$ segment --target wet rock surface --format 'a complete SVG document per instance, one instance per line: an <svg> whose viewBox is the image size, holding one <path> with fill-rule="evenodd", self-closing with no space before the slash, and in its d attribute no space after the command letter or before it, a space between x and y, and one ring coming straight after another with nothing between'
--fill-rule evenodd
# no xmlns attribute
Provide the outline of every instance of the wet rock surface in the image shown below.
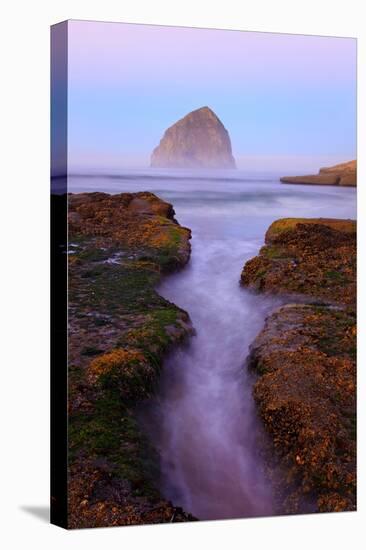
<svg viewBox="0 0 366 550"><path fill-rule="evenodd" d="M356 160L355 160L339 164L334 166L320 169L318 175L292 176L285 176L280 178L281 183L296 184L324 185L357 186L357 164Z"/></svg>
<svg viewBox="0 0 366 550"><path fill-rule="evenodd" d="M296 295L303 295L309 298L322 299L330 302L351 304L355 303L356 285L356 223L351 220L341 220L286 218L274 222L267 231L264 245L257 256L246 263L241 275L242 284L260 291Z"/></svg>
<svg viewBox="0 0 366 550"><path fill-rule="evenodd" d="M356 269L356 223L349 220L318 220L284 219L273 223L267 232L265 245L258 256L245 265L242 275L242 284L261 291L281 293L286 304L267 318L264 328L252 344L247 365L255 375L254 396L260 416L271 440L263 445L269 474L272 479L279 513L315 512L354 510L356 507L356 320L355 301Z"/></svg>
<svg viewBox="0 0 366 550"><path fill-rule="evenodd" d="M162 498L156 486L159 476L159 458L140 429L136 414L139 404L154 393L164 357L173 347L184 342L193 332L188 314L160 296L155 289L163 274L184 266L190 255L190 231L176 223L172 206L149 193L110 195L102 193L69 194L69 244L68 248L69 284L69 528L185 521L195 519Z"/></svg>

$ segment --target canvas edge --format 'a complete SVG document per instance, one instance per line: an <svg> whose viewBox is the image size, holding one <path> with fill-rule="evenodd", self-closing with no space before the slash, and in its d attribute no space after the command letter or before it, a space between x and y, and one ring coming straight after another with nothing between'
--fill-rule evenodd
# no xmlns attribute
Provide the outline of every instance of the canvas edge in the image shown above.
<svg viewBox="0 0 366 550"><path fill-rule="evenodd" d="M68 379L67 370L67 216L67 95L68 73L68 21L51 26L51 153L51 202L50 206L51 228L51 297L51 343L50 372L51 398L50 439L51 443L50 516L51 523L64 528L68 527L67 493L68 447L67 383Z"/></svg>

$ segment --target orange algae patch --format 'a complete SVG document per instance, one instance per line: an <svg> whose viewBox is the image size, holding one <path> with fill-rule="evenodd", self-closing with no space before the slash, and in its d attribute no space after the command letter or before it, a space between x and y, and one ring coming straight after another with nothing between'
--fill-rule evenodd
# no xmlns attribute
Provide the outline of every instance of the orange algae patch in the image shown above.
<svg viewBox="0 0 366 550"><path fill-rule="evenodd" d="M117 348L96 358L90 363L89 372L91 379L105 387L113 387L117 388L125 399L142 399L146 397L150 394L155 376L155 370L145 357L142 352L132 349L119 349Z"/></svg>

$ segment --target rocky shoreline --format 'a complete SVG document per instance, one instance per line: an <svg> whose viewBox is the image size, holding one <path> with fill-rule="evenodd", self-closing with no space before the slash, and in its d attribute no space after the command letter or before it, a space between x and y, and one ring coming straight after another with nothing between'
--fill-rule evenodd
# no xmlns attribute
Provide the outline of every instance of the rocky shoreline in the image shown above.
<svg viewBox="0 0 366 550"><path fill-rule="evenodd" d="M255 375L253 394L264 426L271 439L263 445L269 476L272 480L279 513L320 512L354 510L356 505L356 224L353 220L301 219L288 218L274 222L267 231L265 243L258 256L245 263L240 283L256 291L282 294L285 304L267 318L264 328L252 344L247 365Z"/></svg>
<svg viewBox="0 0 366 550"><path fill-rule="evenodd" d="M188 314L159 295L154 289L162 275L183 267L190 258L190 230L179 225L175 219L173 207L150 193L123 193L115 196L102 193L82 193L68 196L69 242L68 246L69 294L69 482L68 523L71 528L190 521L193 517L162 498L155 484L159 470L158 458L139 427L135 412L139 402L154 393L164 357L172 347L182 344L194 332Z"/></svg>
<svg viewBox="0 0 366 550"><path fill-rule="evenodd" d="M177 224L172 206L150 193L124 193L117 195L102 193L82 193L68 196L69 241L68 249L69 291L69 490L68 515L70 528L192 521L194 517L163 498L156 485L159 474L159 458L139 426L136 413L140 403L155 393L164 357L176 346L184 344L194 332L188 314L159 295L155 289L162 276L185 266L190 258L190 230ZM247 364L254 377L253 395L269 439L261 442L268 476L273 486L277 513L288 513L354 510L356 506L355 422L356 346L356 223L351 220L286 218L273 223L267 231L265 243L258 256L246 263L241 276L241 283L255 291L281 294L284 304L267 318L264 328L252 344Z"/></svg>
<svg viewBox="0 0 366 550"><path fill-rule="evenodd" d="M292 176L285 176L280 178L281 183L292 184L317 185L329 185L348 186L355 187L357 184L357 164L356 160L355 160L325 168L320 168L318 175Z"/></svg>

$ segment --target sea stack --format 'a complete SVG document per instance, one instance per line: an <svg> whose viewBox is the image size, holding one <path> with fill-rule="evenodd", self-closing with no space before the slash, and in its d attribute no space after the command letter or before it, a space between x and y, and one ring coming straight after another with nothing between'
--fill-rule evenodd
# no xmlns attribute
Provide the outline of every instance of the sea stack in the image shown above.
<svg viewBox="0 0 366 550"><path fill-rule="evenodd" d="M151 166L166 168L217 168L221 169L236 168L235 160L232 154L231 141L228 132L218 117L209 107L205 106L189 113L166 130L159 144L153 151L151 157Z"/></svg>

